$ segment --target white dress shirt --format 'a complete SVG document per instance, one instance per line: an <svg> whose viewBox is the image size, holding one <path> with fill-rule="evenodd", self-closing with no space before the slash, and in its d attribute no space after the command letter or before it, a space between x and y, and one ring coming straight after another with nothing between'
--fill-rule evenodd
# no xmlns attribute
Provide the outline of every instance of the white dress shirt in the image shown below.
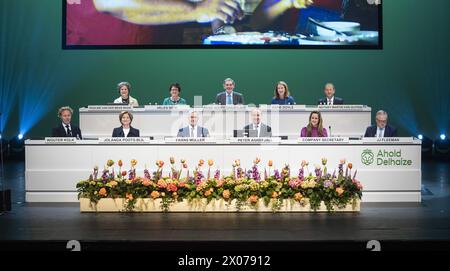
<svg viewBox="0 0 450 271"><path fill-rule="evenodd" d="M122 128L124 133L124 137L127 137L130 131L130 128Z"/></svg>
<svg viewBox="0 0 450 271"><path fill-rule="evenodd" d="M333 105L334 103L334 96L330 98L327 97L327 105Z"/></svg>
<svg viewBox="0 0 450 271"><path fill-rule="evenodd" d="M379 138L383 138L384 136L385 128L381 128L377 127L377 132L376 137Z"/></svg>
<svg viewBox="0 0 450 271"><path fill-rule="evenodd" d="M66 126L68 126L72 134L73 137L73 131L71 127L71 124L66 124L62 122L62 124L65 130L66 134L68 134L68 130Z"/></svg>
<svg viewBox="0 0 450 271"><path fill-rule="evenodd" d="M261 123L257 124L253 124L253 129L257 131L257 137L260 137Z"/></svg>
<svg viewBox="0 0 450 271"><path fill-rule="evenodd" d="M189 133L190 137L198 138L197 137L197 132L198 128L197 124L196 126L193 126L189 125Z"/></svg>

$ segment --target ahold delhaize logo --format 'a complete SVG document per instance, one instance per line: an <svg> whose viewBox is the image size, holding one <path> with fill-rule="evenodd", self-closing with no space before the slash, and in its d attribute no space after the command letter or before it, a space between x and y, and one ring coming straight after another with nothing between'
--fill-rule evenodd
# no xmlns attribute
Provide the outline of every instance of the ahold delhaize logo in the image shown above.
<svg viewBox="0 0 450 271"><path fill-rule="evenodd" d="M367 149L363 151L361 155L361 162L365 165L369 165L373 164L374 160L374 155L372 151L368 149Z"/></svg>
<svg viewBox="0 0 450 271"><path fill-rule="evenodd" d="M375 164L378 166L410 166L413 164L412 160L403 158L401 150L392 150L380 149L376 154L376 158L373 151L369 149L365 149L361 154L361 161L364 165L369 166Z"/></svg>

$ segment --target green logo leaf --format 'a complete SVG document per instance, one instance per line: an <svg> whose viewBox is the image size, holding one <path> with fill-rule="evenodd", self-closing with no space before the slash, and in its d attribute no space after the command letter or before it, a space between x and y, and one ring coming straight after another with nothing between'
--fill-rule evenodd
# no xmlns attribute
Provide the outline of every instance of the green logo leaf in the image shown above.
<svg viewBox="0 0 450 271"><path fill-rule="evenodd" d="M363 164L367 166L373 164L374 160L374 155L372 151L368 149L367 149L363 151L361 155L361 161Z"/></svg>

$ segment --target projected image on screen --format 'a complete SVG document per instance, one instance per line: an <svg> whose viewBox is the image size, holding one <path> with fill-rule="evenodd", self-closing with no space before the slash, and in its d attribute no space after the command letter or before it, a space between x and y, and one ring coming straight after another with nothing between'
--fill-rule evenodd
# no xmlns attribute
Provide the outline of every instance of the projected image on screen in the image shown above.
<svg viewBox="0 0 450 271"><path fill-rule="evenodd" d="M327 47L368 47L379 48L381 44L381 0L64 0L64 27L65 31L64 48L103 47L175 47L255 47Z"/></svg>

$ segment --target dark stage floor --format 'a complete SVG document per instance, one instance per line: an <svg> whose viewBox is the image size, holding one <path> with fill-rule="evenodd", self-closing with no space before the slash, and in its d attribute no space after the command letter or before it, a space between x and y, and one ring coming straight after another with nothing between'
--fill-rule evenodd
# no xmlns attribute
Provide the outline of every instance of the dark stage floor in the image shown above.
<svg viewBox="0 0 450 271"><path fill-rule="evenodd" d="M7 163L5 172L8 188L12 189L14 203L12 212L0 216L0 246L19 244L15 241L44 241L65 244L69 239L94 244L101 244L97 241L110 241L115 244L123 242L138 241L151 245L158 241L167 242L203 241L226 242L233 241L266 242L297 242L318 243L325 241L329 244L344 242L354 242L359 245L373 239L388 243L404 244L403 248L420 249L421 242L427 243L439 241L447 241L441 247L449 248L450 234L450 210L449 165L445 163L423 161L423 199L421 204L385 204L363 203L361 212L357 214L344 213L334 214L288 213L229 213L225 214L213 213L167 213L145 214L80 214L78 204L24 204L24 162ZM409 244L415 244L412 248Z"/></svg>

